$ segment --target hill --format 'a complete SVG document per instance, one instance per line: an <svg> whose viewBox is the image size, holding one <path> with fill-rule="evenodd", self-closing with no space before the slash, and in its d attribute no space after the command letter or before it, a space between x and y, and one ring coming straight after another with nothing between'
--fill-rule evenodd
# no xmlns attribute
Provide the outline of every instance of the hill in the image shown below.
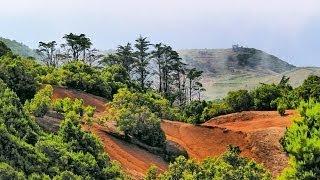
<svg viewBox="0 0 320 180"><path fill-rule="evenodd" d="M4 42L12 51L15 54L26 57L33 57L37 58L38 56L35 51L30 48L22 43L18 42L17 41L4 38L0 37L0 41Z"/></svg>
<svg viewBox="0 0 320 180"><path fill-rule="evenodd" d="M283 75L290 77L291 83L294 87L300 85L307 76L311 74L316 74L320 75L320 68L314 67L297 67L286 62L274 56L263 51L252 48L247 48L236 46L232 48L226 49L191 49L178 51L183 60L191 67L195 67L205 72L204 74L202 82L207 91L204 93L205 97L212 99L216 99L224 97L230 90L245 89L252 89L260 83L278 83Z"/></svg>
<svg viewBox="0 0 320 180"><path fill-rule="evenodd" d="M287 165L288 159L279 142L286 128L292 123L290 119L296 116L296 111L287 111L288 115L283 117L279 115L276 111L247 111L239 113L235 113L214 118L203 124L197 126L180 122L163 120L161 126L164 131L167 138L179 144L187 150L189 156L198 160L202 160L209 156L217 156L225 152L227 145L232 144L239 146L242 151L242 155L264 164L270 170L274 176L278 175ZM96 124L91 128L84 126L85 129L94 133L102 142L104 146L104 150L109 154L112 160L117 160L128 173L136 178L141 178L147 170L150 165L154 164L162 171L166 169L168 165L160 156L153 154L138 146L118 138L108 133L108 122L103 125ZM85 104L97 107L96 118L100 117L108 107L107 101L100 97L83 92L59 87L54 87L53 99L68 97L73 98L82 98Z"/></svg>

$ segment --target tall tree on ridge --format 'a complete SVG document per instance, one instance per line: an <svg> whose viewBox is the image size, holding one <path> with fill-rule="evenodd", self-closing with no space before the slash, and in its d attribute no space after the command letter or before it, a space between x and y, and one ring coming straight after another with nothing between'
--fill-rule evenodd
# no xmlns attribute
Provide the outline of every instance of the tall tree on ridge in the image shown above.
<svg viewBox="0 0 320 180"><path fill-rule="evenodd" d="M135 71L138 77L137 78L138 82L139 82L142 89L143 90L145 90L147 85L147 77L150 73L148 69L148 67L150 59L150 53L148 52L150 44L146 37L144 37L140 36L136 41L135 39L135 48L137 49L135 53L134 64Z"/></svg>
<svg viewBox="0 0 320 180"><path fill-rule="evenodd" d="M44 42L39 42L38 49L36 50L39 55L43 57L42 61L44 61L44 62L47 66L51 66L56 67L58 66L58 61L56 57L56 45L57 45L56 41L51 41L46 43Z"/></svg>
<svg viewBox="0 0 320 180"><path fill-rule="evenodd" d="M63 38L66 40L67 44L70 48L72 53L72 58L75 59L79 59L80 53L81 52L83 52L83 59L87 58L86 57L85 51L90 48L92 44L90 38L87 38L85 34L75 35L77 34L69 33L71 34L66 34Z"/></svg>
<svg viewBox="0 0 320 180"><path fill-rule="evenodd" d="M133 50L130 43L125 44L127 45L122 46L118 46L116 54L117 58L117 59L121 65L125 68L128 74L131 72L134 61L134 55Z"/></svg>
<svg viewBox="0 0 320 180"><path fill-rule="evenodd" d="M189 70L187 74L187 77L189 81L189 100L191 103L192 99L192 94L195 88L194 84L195 84L196 81L197 83L197 79L200 78L203 72L204 71L199 71L195 68L193 68Z"/></svg>

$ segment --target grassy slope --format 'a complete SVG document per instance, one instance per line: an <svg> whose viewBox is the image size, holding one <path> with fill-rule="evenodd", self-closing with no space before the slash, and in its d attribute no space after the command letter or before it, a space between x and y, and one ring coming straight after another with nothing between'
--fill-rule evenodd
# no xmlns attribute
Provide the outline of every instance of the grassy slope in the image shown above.
<svg viewBox="0 0 320 180"><path fill-rule="evenodd" d="M204 71L204 77L202 82L207 90L204 94L208 99L215 99L224 97L230 90L245 89L252 89L260 83L278 83L283 75L289 76L291 79L291 83L294 87L300 85L307 76L311 74L320 75L320 68L314 67L296 67L274 56L256 49L256 52L252 57L248 59L248 66L239 66L237 58L238 52L236 52L231 49L192 49L190 50L180 50L179 52L182 58L192 67L196 67Z"/></svg>

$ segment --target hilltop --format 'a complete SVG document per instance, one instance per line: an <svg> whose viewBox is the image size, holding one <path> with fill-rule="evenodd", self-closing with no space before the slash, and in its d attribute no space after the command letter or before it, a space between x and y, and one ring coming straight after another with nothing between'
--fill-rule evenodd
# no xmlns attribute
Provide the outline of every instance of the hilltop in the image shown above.
<svg viewBox="0 0 320 180"><path fill-rule="evenodd" d="M202 82L207 91L204 94L206 98L213 99L223 98L230 90L245 89L252 89L260 83L278 83L283 75L290 77L290 83L295 87L301 84L306 77L311 74L320 75L320 68L314 67L297 67L284 61L277 57L260 50L252 48L246 48L237 46L233 46L233 48L225 49L192 49L180 50L178 51L183 60L191 67L196 67L204 72L204 76Z"/></svg>
<svg viewBox="0 0 320 180"><path fill-rule="evenodd" d="M14 40L12 40L0 37L0 41L4 42L6 45L7 46L11 49L13 53L24 57L33 57L37 58L38 56L34 50L30 48L26 45L22 43L18 42Z"/></svg>

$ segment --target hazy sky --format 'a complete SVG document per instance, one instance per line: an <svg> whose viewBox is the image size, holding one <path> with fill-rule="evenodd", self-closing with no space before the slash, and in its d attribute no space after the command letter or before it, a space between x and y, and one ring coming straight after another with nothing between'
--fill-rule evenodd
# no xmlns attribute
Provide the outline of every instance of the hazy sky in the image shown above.
<svg viewBox="0 0 320 180"><path fill-rule="evenodd" d="M196 48L228 48L235 44L258 48L275 55L282 59L299 66L320 66L320 59L318 55L320 51L320 0L187 0L50 0L0 0L0 36L16 40L24 43L35 49L39 41L57 40L59 42L64 34L71 32L87 34L92 40L95 46L100 49L111 49L128 41L133 41L139 34L149 37L152 42L165 42L177 49Z"/></svg>

